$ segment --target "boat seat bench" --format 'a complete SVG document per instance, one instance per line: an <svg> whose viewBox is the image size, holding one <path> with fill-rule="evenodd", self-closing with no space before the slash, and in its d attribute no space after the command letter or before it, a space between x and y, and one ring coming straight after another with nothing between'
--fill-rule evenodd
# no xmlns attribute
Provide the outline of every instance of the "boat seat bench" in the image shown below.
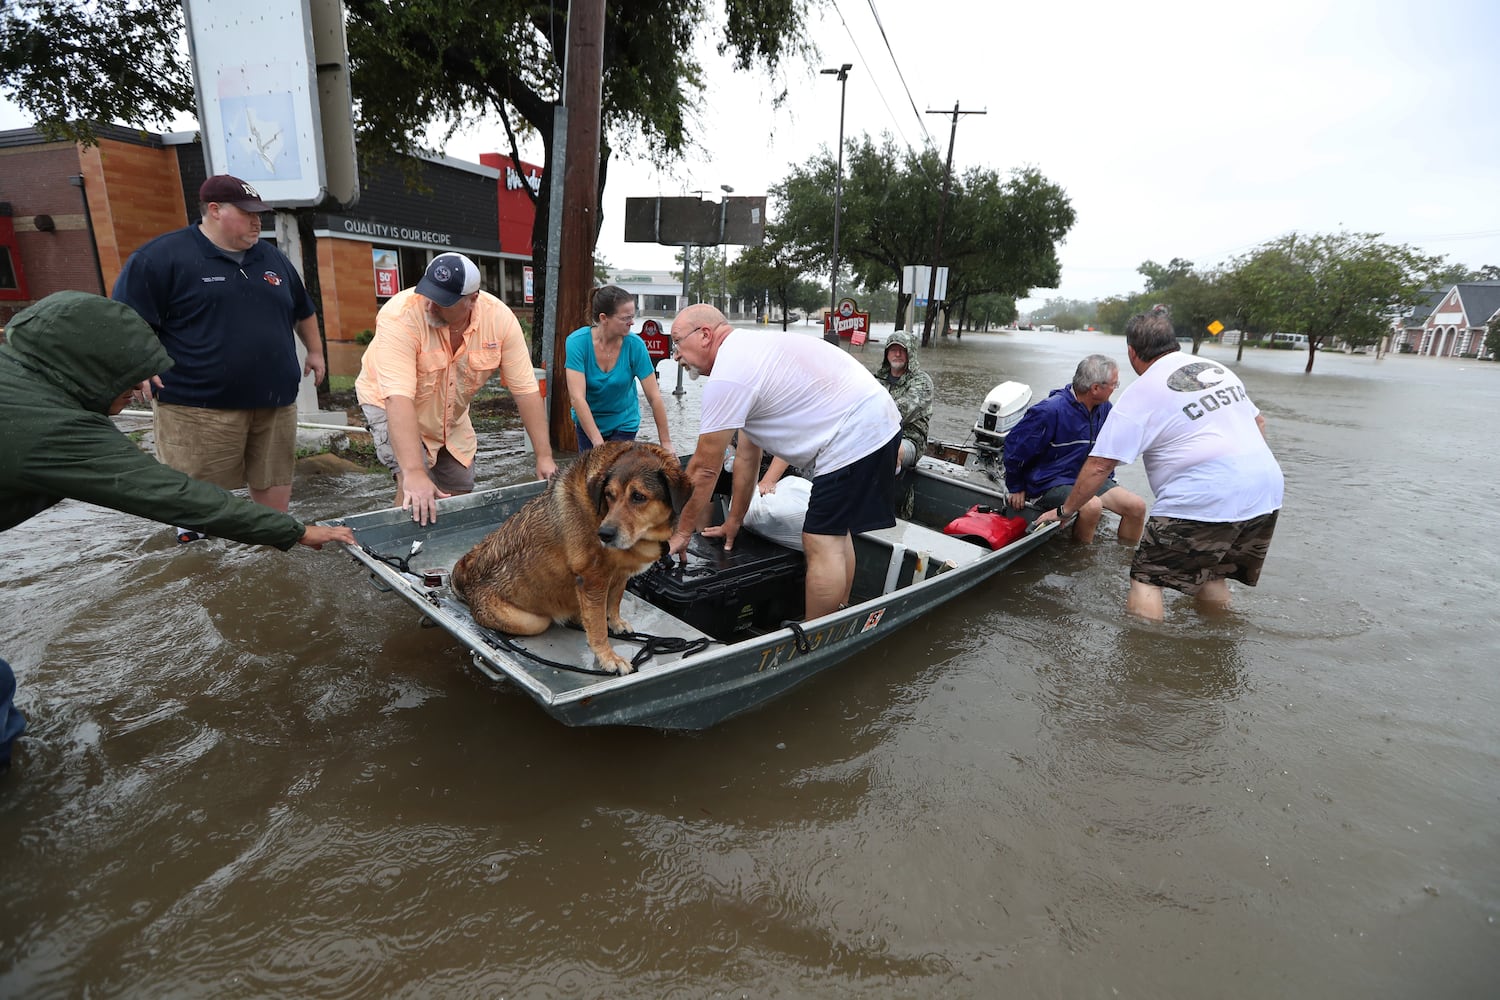
<svg viewBox="0 0 1500 1000"><path fill-rule="evenodd" d="M990 550L912 522L898 521L895 526L861 533L860 538L879 547L888 549L891 554L882 592L888 594L901 585L901 577L908 552L914 557L910 582L916 582L979 559Z"/></svg>

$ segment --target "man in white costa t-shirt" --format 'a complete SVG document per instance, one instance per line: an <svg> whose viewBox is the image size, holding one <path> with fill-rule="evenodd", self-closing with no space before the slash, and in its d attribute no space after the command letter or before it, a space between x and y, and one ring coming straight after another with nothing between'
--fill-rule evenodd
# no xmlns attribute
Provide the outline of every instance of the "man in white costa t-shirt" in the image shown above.
<svg viewBox="0 0 1500 1000"><path fill-rule="evenodd" d="M726 549L731 549L755 488L763 448L803 470L814 481L802 534L807 563L805 615L808 620L833 612L848 601L854 577L853 533L894 525L894 459L900 440L900 413L888 393L861 364L838 347L813 337L788 332L736 330L717 309L703 303L686 307L671 324L672 353L692 375L709 375L703 391L699 439L687 473L694 489L671 540L671 553L684 554L695 526L711 498L725 449L735 431L743 430L730 509L722 529Z"/></svg>
<svg viewBox="0 0 1500 1000"><path fill-rule="evenodd" d="M1222 609L1229 605L1228 578L1254 587L1258 580L1283 500L1284 476L1264 438L1264 420L1240 381L1227 367L1180 351L1167 309L1159 306L1128 321L1126 337L1129 361L1140 378L1125 389L1106 422L1068 498L1054 513L1061 520L1070 518L1119 464L1143 458L1155 502L1132 564L1127 611L1159 621L1163 616L1162 587L1169 587L1194 596L1201 605Z"/></svg>

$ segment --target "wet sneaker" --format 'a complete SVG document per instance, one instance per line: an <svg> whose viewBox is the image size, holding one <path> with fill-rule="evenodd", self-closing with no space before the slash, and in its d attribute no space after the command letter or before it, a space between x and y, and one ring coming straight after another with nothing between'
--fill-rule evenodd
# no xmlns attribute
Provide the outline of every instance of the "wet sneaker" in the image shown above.
<svg viewBox="0 0 1500 1000"><path fill-rule="evenodd" d="M176 534L176 538L179 544L185 544L202 539L206 537L203 533L194 530L182 528L174 528Z"/></svg>

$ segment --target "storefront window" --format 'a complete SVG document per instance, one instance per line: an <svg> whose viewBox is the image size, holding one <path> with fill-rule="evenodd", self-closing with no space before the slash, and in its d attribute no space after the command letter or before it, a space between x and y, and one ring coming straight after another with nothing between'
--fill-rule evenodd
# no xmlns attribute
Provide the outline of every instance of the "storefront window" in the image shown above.
<svg viewBox="0 0 1500 1000"><path fill-rule="evenodd" d="M400 261L401 285L403 289L415 286L424 276L428 263L435 254L431 251L422 248L410 247L399 247Z"/></svg>
<svg viewBox="0 0 1500 1000"><path fill-rule="evenodd" d="M18 301L25 300L28 296L24 272L20 265L19 253L14 240L13 232L8 224L10 219L0 220L8 225L0 226L0 300Z"/></svg>
<svg viewBox="0 0 1500 1000"><path fill-rule="evenodd" d="M482 289L499 297L501 289L501 262L499 258L486 256L475 256L475 262L480 266L482 277Z"/></svg>
<svg viewBox="0 0 1500 1000"><path fill-rule="evenodd" d="M528 266L524 261L506 259L504 263L503 301L512 306L524 304L523 267Z"/></svg>

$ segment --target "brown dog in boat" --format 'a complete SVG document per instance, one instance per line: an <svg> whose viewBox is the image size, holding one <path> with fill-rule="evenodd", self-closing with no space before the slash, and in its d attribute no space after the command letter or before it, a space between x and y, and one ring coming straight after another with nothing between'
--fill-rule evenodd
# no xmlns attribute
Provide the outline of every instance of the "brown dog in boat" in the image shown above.
<svg viewBox="0 0 1500 1000"><path fill-rule="evenodd" d="M589 646L605 670L620 674L632 672L632 665L609 644L609 631L631 631L620 615L620 604L627 580L662 557L690 489L676 456L657 445L637 442L606 442L587 452L552 480L545 492L531 500L454 564L450 580L481 626L514 635L539 635L555 622L577 622L583 626Z"/></svg>

